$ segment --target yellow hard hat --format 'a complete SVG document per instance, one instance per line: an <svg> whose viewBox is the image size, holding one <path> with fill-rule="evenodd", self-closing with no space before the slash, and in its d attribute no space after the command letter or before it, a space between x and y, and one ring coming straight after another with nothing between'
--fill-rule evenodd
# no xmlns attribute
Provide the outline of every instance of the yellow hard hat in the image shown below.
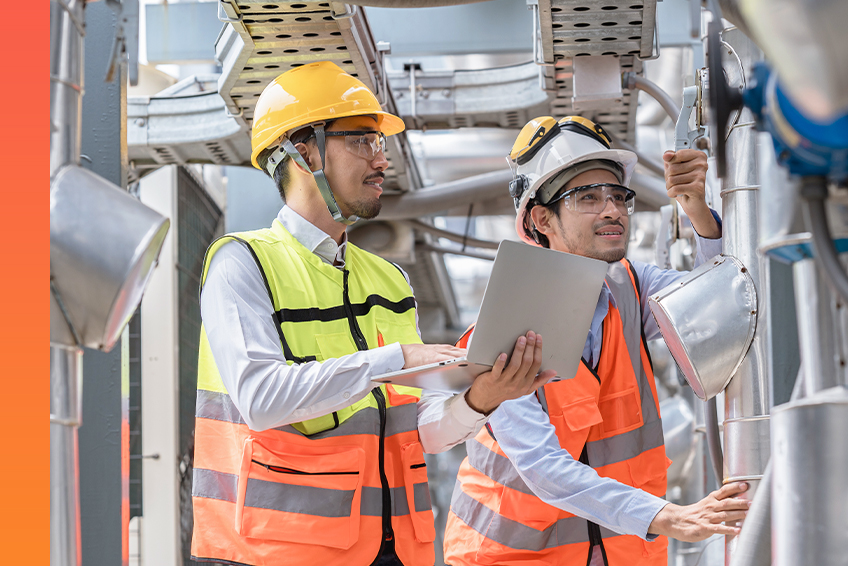
<svg viewBox="0 0 848 566"><path fill-rule="evenodd" d="M254 167L261 169L257 161L258 155L286 133L313 123L360 115L376 115L378 129L387 136L402 132L406 127L399 117L383 111L376 97L361 81L345 72L332 62L323 61L308 64L292 69L280 75L265 88L258 100L254 111L251 161Z"/></svg>

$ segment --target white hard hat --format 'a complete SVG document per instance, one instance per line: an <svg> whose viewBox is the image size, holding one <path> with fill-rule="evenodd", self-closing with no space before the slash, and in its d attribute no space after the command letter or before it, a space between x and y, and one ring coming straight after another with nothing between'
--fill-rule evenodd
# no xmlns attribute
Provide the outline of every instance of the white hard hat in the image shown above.
<svg viewBox="0 0 848 566"><path fill-rule="evenodd" d="M558 120L548 115L534 119L527 123L518 135L508 158L516 177L510 184L510 194L513 198L517 214L515 227L518 235L524 242L539 246L532 233L533 227L529 215L528 203L545 204L572 178L588 170L605 169L614 173L622 185L628 186L637 162L637 156L631 151L611 149L611 138L601 127L582 117L568 116ZM585 167L576 167L583 163Z"/></svg>

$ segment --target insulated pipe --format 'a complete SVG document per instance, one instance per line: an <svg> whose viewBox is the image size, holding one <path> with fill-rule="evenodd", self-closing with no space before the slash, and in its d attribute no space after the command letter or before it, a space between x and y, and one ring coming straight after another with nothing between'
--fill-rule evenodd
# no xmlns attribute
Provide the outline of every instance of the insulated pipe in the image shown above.
<svg viewBox="0 0 848 566"><path fill-rule="evenodd" d="M379 218L383 220L404 220L435 215L456 208L466 208L470 204L506 196L509 182L514 178L509 168L469 177L428 188L397 195L385 195L380 198L382 205ZM658 208L669 203L664 181L654 176L635 173L631 180L630 187L636 192L638 200L654 208Z"/></svg>
<svg viewBox="0 0 848 566"><path fill-rule="evenodd" d="M657 175L662 178L664 178L664 164L649 157L642 152L635 146L621 139L617 136L608 132L609 135L612 140L614 145L626 150L633 152L638 157L638 163Z"/></svg>
<svg viewBox="0 0 848 566"><path fill-rule="evenodd" d="M386 195L381 197L382 207L380 213L380 220L394 220L414 218L432 215L457 207L466 206L471 203L482 201L505 195L513 175L509 169L500 170L446 183L429 188L409 192L402 195Z"/></svg>
<svg viewBox="0 0 848 566"><path fill-rule="evenodd" d="M811 233L814 250L814 259L820 271L826 278L831 287L844 301L848 302L848 277L839 260L838 254L834 246L827 219L825 202L828 196L827 183L825 177L810 176L802 178L801 195L803 199L803 209L806 226Z"/></svg>
<svg viewBox="0 0 848 566"><path fill-rule="evenodd" d="M81 423L82 350L78 347L71 347L50 343L50 464L51 492L50 515L50 563L57 566L73 566L81 563L79 486L78 481L78 428ZM52 0L50 6L50 28L51 32L50 55L50 171L51 181L59 170L70 164L80 164L82 99L82 73L84 42L84 0ZM59 304L51 299L51 317L61 317L61 311L53 308ZM68 334L73 334L69 325Z"/></svg>
<svg viewBox="0 0 848 566"><path fill-rule="evenodd" d="M771 399L768 374L769 314L770 297L768 292L766 259L758 255L759 232L758 207L760 185L757 162L757 135L753 113L747 108L741 111L738 122L730 131L727 138L728 167L722 182L723 253L738 258L747 269L757 289L757 325L750 347L738 369L725 389L724 434L724 465L723 482L746 481L750 488L740 496L747 499L754 498L770 456L770 424L769 419ZM725 70L732 85L742 81L742 74L756 62L762 59L762 54L751 41L737 29L724 31L724 39L739 55L741 65L730 65ZM737 537L727 536L725 551L725 563L729 564L737 544Z"/></svg>
<svg viewBox="0 0 848 566"><path fill-rule="evenodd" d="M680 114L680 108L667 92L663 90L655 83L647 79L632 72L627 72L622 75L622 82L624 87L633 90L642 90L656 100L663 108L669 116L675 124Z"/></svg>
<svg viewBox="0 0 848 566"><path fill-rule="evenodd" d="M416 219L411 219L406 222L417 230L429 233L439 238L443 238L475 248L488 249L498 249L500 243L491 241L481 240L471 237L466 237L463 235L438 228Z"/></svg>

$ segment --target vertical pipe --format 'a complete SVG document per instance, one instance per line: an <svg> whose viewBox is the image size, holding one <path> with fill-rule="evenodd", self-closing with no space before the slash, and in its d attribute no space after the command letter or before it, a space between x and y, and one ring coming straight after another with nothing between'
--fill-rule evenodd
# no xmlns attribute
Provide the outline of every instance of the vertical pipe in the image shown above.
<svg viewBox="0 0 848 566"><path fill-rule="evenodd" d="M838 373L839 346L835 332L834 309L834 299L830 289L817 270L814 259L806 259L795 263L792 267L796 291L796 304L803 307L796 310L801 362L803 372L806 377L804 381L804 397L810 397L816 392L839 384Z"/></svg>
<svg viewBox="0 0 848 566"><path fill-rule="evenodd" d="M50 509L50 546L51 564L58 566L78 565L81 561L78 462L78 429L81 417L82 351L78 348L69 348L51 343L50 352L51 360L50 383L51 398L50 449L51 504ZM50 46L50 179L65 165L79 163L81 134L80 129L81 115L84 0L52 0L50 10L51 41Z"/></svg>
<svg viewBox="0 0 848 566"><path fill-rule="evenodd" d="M742 261L747 268L757 288L758 300L758 324L752 344L740 367L726 388L724 432L724 482L747 481L750 488L743 494L748 500L753 498L770 456L769 416L770 406L770 386L767 376L768 350L768 314L767 275L763 260L757 254L759 236L758 219L759 178L757 164L757 136L752 113L747 109L743 109L729 132L727 140L728 170L726 178L722 180L723 226L723 253L734 256ZM762 54L752 41L736 29L724 32L724 40L736 53L743 68L737 63L727 68L731 84L744 84L746 70L756 61L762 59ZM729 564L736 545L736 537L726 537L725 563Z"/></svg>

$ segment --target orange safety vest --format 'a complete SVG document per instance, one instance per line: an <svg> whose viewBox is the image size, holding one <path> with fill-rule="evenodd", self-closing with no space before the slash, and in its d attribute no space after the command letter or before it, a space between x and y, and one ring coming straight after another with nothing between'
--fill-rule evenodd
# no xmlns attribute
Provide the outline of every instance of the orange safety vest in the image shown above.
<svg viewBox="0 0 848 566"><path fill-rule="evenodd" d="M670 462L665 454L659 408L650 358L642 330L639 284L630 263L623 260L610 266L606 280L615 300L603 322L602 347L597 369L590 368L583 360L574 379L547 384L537 392L540 402L555 428L561 446L575 458L595 469L598 474L662 497L666 489L666 470ZM667 539L661 536L649 543L636 536L619 534L542 501L528 488L487 427L466 444L468 455L460 468L448 518L445 536L445 562L454 566L485 564L581 566L588 564L591 548L598 544L604 554L604 563L613 566L665 566L667 562Z"/></svg>
<svg viewBox="0 0 848 566"><path fill-rule="evenodd" d="M408 566L433 566L435 530L423 453L417 429L417 406L420 390L389 385L375 388L364 399L329 415L260 432L249 429L222 384L204 330L201 334L196 419L193 489L194 524L192 560L241 565L322 565L367 566L380 554L385 540L393 540L396 554ZM224 237L240 241L251 251L267 285L284 354L289 361L323 360L386 343L420 343L415 326L414 300L407 283L397 267L348 243L346 272L323 263L275 222L273 228ZM204 279L211 257L223 242L211 245L204 266Z"/></svg>

